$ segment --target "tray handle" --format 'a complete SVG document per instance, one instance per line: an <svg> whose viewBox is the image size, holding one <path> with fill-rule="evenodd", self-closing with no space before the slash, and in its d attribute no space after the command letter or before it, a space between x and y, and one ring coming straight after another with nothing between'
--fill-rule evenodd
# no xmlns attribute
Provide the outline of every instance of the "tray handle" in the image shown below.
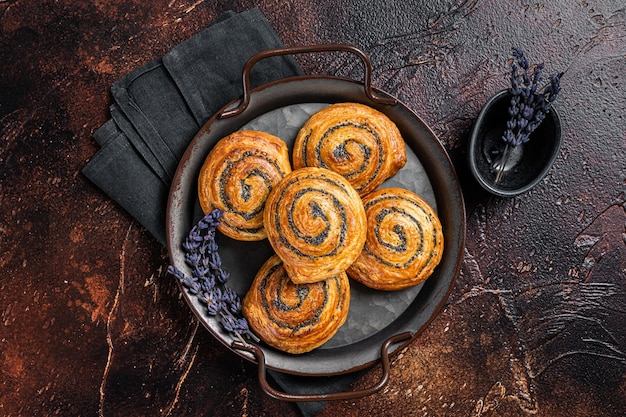
<svg viewBox="0 0 626 417"><path fill-rule="evenodd" d="M389 351L391 345L408 340L412 337L412 332L405 332L390 337L382 344L381 349L382 375L379 381L375 385L361 390L316 394L292 394L280 391L270 386L267 380L266 373L266 369L265 356L261 348L256 345L250 344L245 344L235 340L232 344L233 348L246 351L251 353L256 357L258 364L258 377L259 383L263 391L271 397L276 399L293 402L309 402L324 401L347 400L368 396L379 391L388 383L390 370Z"/></svg>
<svg viewBox="0 0 626 417"><path fill-rule="evenodd" d="M281 55L317 52L326 52L333 51L350 52L358 56L363 63L365 71L363 82L366 94L370 99L378 103L391 105L396 104L397 100L389 97L382 97L374 94L371 83L372 67L370 59L364 52L352 45L336 44L321 44L323 45L301 46L271 49L257 53L248 60L244 67L242 76L243 84L243 96L238 106L234 108L225 110L218 116L221 118L228 118L242 113L248 106L250 99L250 73L253 66L259 61L266 58Z"/></svg>

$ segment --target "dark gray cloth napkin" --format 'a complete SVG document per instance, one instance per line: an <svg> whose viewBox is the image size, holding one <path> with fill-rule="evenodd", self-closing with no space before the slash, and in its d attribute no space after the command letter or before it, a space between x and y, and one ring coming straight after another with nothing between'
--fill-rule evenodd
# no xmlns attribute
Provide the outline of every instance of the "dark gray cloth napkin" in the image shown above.
<svg viewBox="0 0 626 417"><path fill-rule="evenodd" d="M83 169L83 174L123 207L163 244L165 244L165 213L168 191L179 160L196 132L215 112L231 101L241 96L241 72L246 61L257 52L284 46L258 8L239 14L226 12L199 33L177 46L164 56L129 73L113 84L111 91L114 101L110 107L111 119L94 133L95 140L103 147ZM282 56L263 60L254 67L250 75L251 85L256 86L303 72L291 56Z"/></svg>
<svg viewBox="0 0 626 417"><path fill-rule="evenodd" d="M257 8L242 13L226 12L199 33L175 47L164 56L137 69L124 76L111 87L113 102L110 107L111 118L93 134L101 148L82 170L83 174L143 225L161 244L165 245L165 218L169 188L180 158L198 130L216 111L242 95L241 73L247 60L258 52L283 46L267 20ZM360 374L318 378L301 377L270 372L274 379L287 392L296 393L332 392L344 390L352 384ZM258 62L250 74L251 87L255 87L275 80L302 74L302 70L291 56L278 56ZM307 402L298 404L305 417L313 416L323 407L324 403Z"/></svg>

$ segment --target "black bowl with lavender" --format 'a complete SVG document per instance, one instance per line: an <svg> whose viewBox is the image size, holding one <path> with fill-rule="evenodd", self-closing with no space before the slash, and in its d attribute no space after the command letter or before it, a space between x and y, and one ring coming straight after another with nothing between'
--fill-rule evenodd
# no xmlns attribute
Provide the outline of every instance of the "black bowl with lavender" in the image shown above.
<svg viewBox="0 0 626 417"><path fill-rule="evenodd" d="M486 190L492 194L503 197L513 197L526 192L539 183L545 176L553 164L558 154L562 142L560 118L556 109L552 107L543 120L530 135L529 141L516 146L512 146L506 151L507 155L504 159L505 149L502 137L507 128L507 120L509 120L509 104L511 100L511 93L507 90L503 90L488 100L481 110L474 124L468 144L468 161L471 173L480 185Z"/></svg>

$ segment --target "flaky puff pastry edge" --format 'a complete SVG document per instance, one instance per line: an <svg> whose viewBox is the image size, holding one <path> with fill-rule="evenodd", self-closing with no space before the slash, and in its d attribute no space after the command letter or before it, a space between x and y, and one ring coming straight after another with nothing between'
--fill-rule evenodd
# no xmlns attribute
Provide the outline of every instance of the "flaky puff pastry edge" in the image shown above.
<svg viewBox="0 0 626 417"><path fill-rule="evenodd" d="M267 235L264 227L262 214L268 193L263 195L252 195L249 201L228 207L223 200L223 195L230 194L232 202L238 201L237 193L242 194L240 187L244 179L228 181L227 189L223 189L220 183L225 169L224 165L240 158L247 152L253 156L237 163L241 164L251 164L243 166L239 165L233 170L240 174L245 173L247 169L264 169L271 166L272 172L266 170L267 176L272 179L271 187L291 171L291 167L288 148L285 142L277 136L265 132L250 130L241 130L233 133L219 140L206 157L198 177L198 197L202 209L206 214L216 208L223 211L223 216L217 230L234 239L246 241L256 241L265 239ZM246 212L249 206L260 212L253 217L247 218L241 214ZM249 192L264 191L263 187L256 189L252 185ZM250 181L250 177L244 180Z"/></svg>
<svg viewBox="0 0 626 417"><path fill-rule="evenodd" d="M367 195L378 187L387 179L395 175L407 163L406 146L404 140L396 124L385 114L369 106L360 103L347 102L333 104L320 110L309 117L297 134L292 157L294 170L309 166L326 168L340 173L347 178L361 196ZM376 132L381 143L381 149L374 151L374 155L381 151L380 159L370 155L369 160L371 166L360 167L358 172L343 172L352 162L343 159L345 155L338 158L328 148L320 161L316 158L316 152L322 152L318 147L319 141L327 135L340 134L328 132L341 127L338 132L350 132L349 137L343 135L337 139L344 147L349 142L358 141L359 136L372 138L367 130L371 129ZM365 134L361 134L356 126L360 126L366 130ZM350 124L356 125L351 129Z"/></svg>
<svg viewBox="0 0 626 417"><path fill-rule="evenodd" d="M400 188L381 188L362 199L367 213L367 239L362 253L347 270L348 275L353 279L371 288L389 291L401 290L420 284L430 277L442 259L444 246L444 238L441 222L432 207L422 198L414 192ZM385 218L384 214L379 214L382 207L387 215L399 215L399 220L395 223ZM399 250L403 245L407 246L406 254ZM417 243L417 239L421 239L421 250ZM384 225L377 220L389 222Z"/></svg>
<svg viewBox="0 0 626 417"><path fill-rule="evenodd" d="M294 284L284 270L282 260L275 254L265 262L256 275L250 288L242 300L242 311L252 330L262 341L279 350L293 354L300 354L308 352L324 344L333 337L346 320L350 302L350 284L347 275L343 272L326 280L308 284ZM311 300L301 298L302 291L298 289L306 287L308 297L316 297ZM281 298L274 293L282 289Z"/></svg>

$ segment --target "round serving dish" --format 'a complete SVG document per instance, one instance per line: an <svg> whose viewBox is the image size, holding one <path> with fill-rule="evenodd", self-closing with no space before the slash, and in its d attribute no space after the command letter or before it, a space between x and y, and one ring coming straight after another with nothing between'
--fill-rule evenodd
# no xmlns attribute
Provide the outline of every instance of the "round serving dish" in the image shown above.
<svg viewBox="0 0 626 417"><path fill-rule="evenodd" d="M262 344L246 349L223 330L217 321L206 313L206 307L181 285L181 291L196 316L215 338L237 354L264 367L289 374L313 376L342 374L365 368L381 360L389 364L385 354L395 352L421 332L443 307L460 269L465 239L465 214L462 195L455 171L445 150L428 126L406 106L387 94L355 81L325 76L299 76L267 84L244 94L244 104L233 110L240 102L236 101L226 106L202 127L185 152L174 177L169 196L166 222L167 240L171 264L188 273L181 245L191 228L202 216L197 196L197 177L206 156L219 139L237 130L252 128L279 135L291 147L295 135L309 113L331 103L356 102L370 106L386 114L398 127L406 142L409 161L404 169L382 186L401 186L419 193L436 208L444 233L444 249L443 258L433 274L424 284L405 291L389 292L375 291L352 282L350 311L346 323L331 340L321 347L302 355L290 355ZM243 297L259 267L273 253L268 242L239 242L218 234L218 244L224 267L231 272L229 284ZM302 49L287 48L274 53L308 52L308 48ZM334 50L338 46L332 45L327 50Z"/></svg>

